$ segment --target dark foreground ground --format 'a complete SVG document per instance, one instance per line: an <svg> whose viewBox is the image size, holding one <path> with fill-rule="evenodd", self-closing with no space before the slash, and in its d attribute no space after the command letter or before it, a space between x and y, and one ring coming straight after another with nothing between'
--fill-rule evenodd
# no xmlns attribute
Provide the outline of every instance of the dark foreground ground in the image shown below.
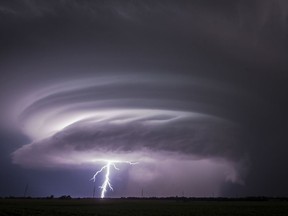
<svg viewBox="0 0 288 216"><path fill-rule="evenodd" d="M133 215L137 216L160 215L180 215L184 216L188 215L203 216L220 216L233 215L238 216L242 215L249 216L257 215L266 216L288 216L288 202L279 200L253 201L231 201L185 200L170 200L128 199L106 199L102 200L96 199L71 199L69 200L53 199L0 199L0 216L13 215L21 215L26 216L41 215L50 216L67 215L71 216L75 215L86 216L114 216L123 215L128 216Z"/></svg>

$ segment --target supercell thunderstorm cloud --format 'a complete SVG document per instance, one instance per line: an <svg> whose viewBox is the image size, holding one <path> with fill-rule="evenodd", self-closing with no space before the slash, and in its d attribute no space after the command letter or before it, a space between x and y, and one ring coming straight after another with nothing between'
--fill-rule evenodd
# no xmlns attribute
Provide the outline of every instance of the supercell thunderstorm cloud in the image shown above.
<svg viewBox="0 0 288 216"><path fill-rule="evenodd" d="M0 180L0 196L21 196L26 185L30 185L27 194L33 196L68 195L91 198L93 186L101 187L97 192L96 197L147 196L288 196L287 155L288 104L287 99L288 42L287 37L288 5L285 0L219 1L206 0L200 1L142 1L117 1L113 0L97 1L58 1L34 0L0 1L0 101L1 105L0 122L0 169L7 177Z"/></svg>
<svg viewBox="0 0 288 216"><path fill-rule="evenodd" d="M235 123L208 110L221 105L206 96L212 90L216 97L230 97L234 95L223 95L224 89L208 89L204 83L186 80L172 80L168 76L151 79L143 77L124 76L120 77L105 77L60 84L41 91L36 95L24 98L25 103L16 107L23 107L18 118L24 133L28 135L32 141L30 144L25 145L13 153L13 162L28 167L90 166L107 161L138 161L139 163L129 174L134 178L143 180L152 183L161 170L169 166L179 169L183 165L178 161L183 161L184 165L196 163L200 166L214 170L210 177L218 181L213 187L213 192L217 192L220 180L242 183L241 173L237 168L244 161L246 155L239 147L239 132ZM164 174L163 178L170 178L176 174L173 172ZM188 174L184 172L176 175L180 178L184 178ZM153 175L147 166L152 166L155 170ZM138 169L147 169L144 173L138 174ZM189 96L185 94L185 90L191 92ZM189 170L193 176L193 169L184 168ZM183 188L189 185L182 185Z"/></svg>

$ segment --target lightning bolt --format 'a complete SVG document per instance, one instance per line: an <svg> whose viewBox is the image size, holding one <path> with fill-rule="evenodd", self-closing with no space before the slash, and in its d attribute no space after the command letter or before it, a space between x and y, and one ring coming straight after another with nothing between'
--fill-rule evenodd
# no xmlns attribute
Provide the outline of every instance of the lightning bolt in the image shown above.
<svg viewBox="0 0 288 216"><path fill-rule="evenodd" d="M112 167L116 170L120 170L116 165L116 163L126 163L132 165L138 164L136 163L138 162L122 161L107 161L107 164L104 166L99 170L95 173L91 179L92 180L95 182L97 175L106 170L105 179L103 183L99 188L101 189L101 198L104 198L108 188L113 191L113 188L110 182L110 177L109 179L110 173L111 167Z"/></svg>

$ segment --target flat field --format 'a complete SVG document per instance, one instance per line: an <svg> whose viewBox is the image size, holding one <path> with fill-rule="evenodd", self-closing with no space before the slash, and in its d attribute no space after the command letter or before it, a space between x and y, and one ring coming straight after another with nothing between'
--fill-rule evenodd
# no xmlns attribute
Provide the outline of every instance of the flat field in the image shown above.
<svg viewBox="0 0 288 216"><path fill-rule="evenodd" d="M126 199L74 199L68 200L50 199L0 199L0 216L31 216L35 215L56 216L72 216L76 215L83 216L116 216L120 215L131 216L170 216L175 215L188 216L243 216L261 216L288 216L288 201L218 201L170 200Z"/></svg>

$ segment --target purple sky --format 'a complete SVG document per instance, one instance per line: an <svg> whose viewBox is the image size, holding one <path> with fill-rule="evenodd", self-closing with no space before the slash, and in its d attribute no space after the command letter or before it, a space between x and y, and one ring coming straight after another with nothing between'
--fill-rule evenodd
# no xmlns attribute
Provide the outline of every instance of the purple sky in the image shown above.
<svg viewBox="0 0 288 216"><path fill-rule="evenodd" d="M112 170L111 182L115 190L107 193L108 197L140 196L142 187L146 196L210 196L250 196L255 195L288 196L287 153L287 81L288 57L287 36L288 4L285 0L241 1L154 1L41 1L25 0L19 1L0 1L1 28L0 33L0 101L1 105L0 124L0 168L5 177L0 179L0 196L23 196L25 186L29 184L28 194L32 196L43 196L54 195L91 196L95 184L89 180L106 160L137 161L138 165L118 164L120 171ZM101 185L104 176L99 176L95 185Z"/></svg>

